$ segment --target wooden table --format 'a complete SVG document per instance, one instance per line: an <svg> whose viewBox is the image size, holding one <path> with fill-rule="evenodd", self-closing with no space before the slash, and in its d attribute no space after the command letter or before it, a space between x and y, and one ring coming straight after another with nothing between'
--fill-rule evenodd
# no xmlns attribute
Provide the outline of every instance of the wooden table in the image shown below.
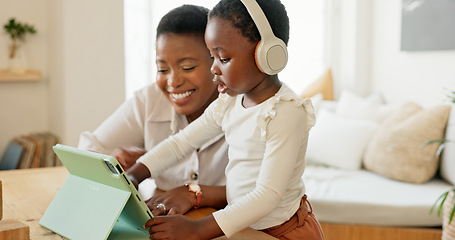
<svg viewBox="0 0 455 240"><path fill-rule="evenodd" d="M2 181L3 195L3 219L14 219L22 222L30 227L30 239L36 240L43 239L62 239L62 237L40 226L39 222L44 213L58 191L66 179L69 173L64 167L54 167L50 168L44 168L28 169L4 171L0 171L0 180ZM254 230L250 228L246 228L229 238L235 240L259 240L276 239L260 231ZM185 215L192 219L198 219L209 215L215 210L211 208L202 208L197 210L193 210ZM225 236L216 239L227 239Z"/></svg>

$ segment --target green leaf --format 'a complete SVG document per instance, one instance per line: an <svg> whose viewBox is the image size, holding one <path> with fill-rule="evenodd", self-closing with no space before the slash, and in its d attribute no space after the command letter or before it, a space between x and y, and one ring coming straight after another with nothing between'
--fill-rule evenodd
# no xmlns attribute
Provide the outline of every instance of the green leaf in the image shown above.
<svg viewBox="0 0 455 240"><path fill-rule="evenodd" d="M446 143L442 143L439 147L436 153L437 156L440 156L446 145Z"/></svg>
<svg viewBox="0 0 455 240"><path fill-rule="evenodd" d="M448 96L454 104L455 102L455 91L454 91L450 92L450 94Z"/></svg>
<svg viewBox="0 0 455 240"><path fill-rule="evenodd" d="M445 195L442 201L441 202L440 206L439 206L437 215L440 216L443 208L444 202L446 201L448 194L448 192L447 192L443 195Z"/></svg>
<svg viewBox="0 0 455 240"><path fill-rule="evenodd" d="M443 209L444 204L447 199L449 192L453 191L455 194L455 188L453 188L444 193L440 196L438 198L433 205L430 210L430 212L431 214L437 205L438 205L438 210L437 215L440 216ZM453 199L452 199L453 205L449 217L449 223L451 223L455 214L455 199ZM455 198L455 196L453 197ZM439 202L439 206L438 204Z"/></svg>
<svg viewBox="0 0 455 240"><path fill-rule="evenodd" d="M449 225L452 221L455 213L455 203L454 205L451 212L449 219Z"/></svg>
<svg viewBox="0 0 455 240"><path fill-rule="evenodd" d="M36 30L33 25L25 24L18 22L13 18L12 17L4 27L5 31L9 34L11 39L14 41L15 39L19 39L25 41L25 36L28 34L35 34Z"/></svg>
<svg viewBox="0 0 455 240"><path fill-rule="evenodd" d="M442 199L441 203L439 205L437 214L439 217L443 206L443 204L445 201L449 192L450 191L448 191L444 193L440 196L438 198L433 205L430 210L430 213L432 213L434 209L440 200Z"/></svg>
<svg viewBox="0 0 455 240"><path fill-rule="evenodd" d="M450 140L443 138L439 138L441 139L434 139L424 143L423 146L429 145L435 143L444 143Z"/></svg>

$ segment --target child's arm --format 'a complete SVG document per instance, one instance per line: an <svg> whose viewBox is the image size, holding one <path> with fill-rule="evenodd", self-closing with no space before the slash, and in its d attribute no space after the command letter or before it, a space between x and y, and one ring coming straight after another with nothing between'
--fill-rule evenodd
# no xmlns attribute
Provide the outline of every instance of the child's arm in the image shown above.
<svg viewBox="0 0 455 240"><path fill-rule="evenodd" d="M130 177L134 184L138 184L147 178L157 176L190 153L201 146L212 138L223 133L219 121L215 118L220 117L216 109L219 106L218 99L211 104L201 116L175 135L172 135L158 144L151 150L139 158L137 162L127 171L128 176Z"/></svg>
<svg viewBox="0 0 455 240"><path fill-rule="evenodd" d="M126 171L126 173L129 178L135 187L138 189L138 185L145 179L150 177L150 172L148 168L143 164L139 162L136 162L133 166Z"/></svg>
<svg viewBox="0 0 455 240"><path fill-rule="evenodd" d="M220 97L207 107L202 115L178 133L169 137L158 144L153 149L142 156L138 159L138 163L141 163L147 167L150 172L148 176L152 177L157 176L174 164L175 164L193 151L198 148L211 139L216 136L223 133L219 121L220 115L218 112Z"/></svg>

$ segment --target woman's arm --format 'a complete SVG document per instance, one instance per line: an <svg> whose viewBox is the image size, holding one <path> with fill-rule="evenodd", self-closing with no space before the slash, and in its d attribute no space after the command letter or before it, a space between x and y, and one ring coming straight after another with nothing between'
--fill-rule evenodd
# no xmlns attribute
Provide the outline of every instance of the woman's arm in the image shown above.
<svg viewBox="0 0 455 240"><path fill-rule="evenodd" d="M122 167L125 171L127 170L136 163L137 159L146 153L147 152L143 149L135 146L122 146L114 149L112 153L110 155L114 157L120 163Z"/></svg>
<svg viewBox="0 0 455 240"><path fill-rule="evenodd" d="M147 204L152 211L155 216L160 215L166 214L170 215L179 214L184 214L196 206L196 198L195 193L188 190L188 187L182 186L173 189L167 192L159 193L155 195L147 201ZM201 197L200 207L211 207L216 209L220 209L225 207L227 203L226 196L226 186L211 186L201 185L202 196ZM157 205L161 203L164 204L168 212L163 212L163 208L157 208Z"/></svg>
<svg viewBox="0 0 455 240"><path fill-rule="evenodd" d="M117 147L131 145L141 147L144 145L144 123L146 108L144 101L151 100L146 98L146 91L144 89L134 95L134 97L124 102L106 119L92 132L86 131L81 133L79 141L78 148L89 150L105 154L112 154L112 151Z"/></svg>

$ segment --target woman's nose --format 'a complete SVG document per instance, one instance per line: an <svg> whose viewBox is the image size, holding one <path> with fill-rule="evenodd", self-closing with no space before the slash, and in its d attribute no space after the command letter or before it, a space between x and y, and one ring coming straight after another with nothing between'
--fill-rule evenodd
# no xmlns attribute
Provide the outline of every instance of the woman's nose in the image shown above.
<svg viewBox="0 0 455 240"><path fill-rule="evenodd" d="M183 84L184 83L184 79L183 78L180 74L174 73L173 73L169 75L167 82L168 86L175 88Z"/></svg>

